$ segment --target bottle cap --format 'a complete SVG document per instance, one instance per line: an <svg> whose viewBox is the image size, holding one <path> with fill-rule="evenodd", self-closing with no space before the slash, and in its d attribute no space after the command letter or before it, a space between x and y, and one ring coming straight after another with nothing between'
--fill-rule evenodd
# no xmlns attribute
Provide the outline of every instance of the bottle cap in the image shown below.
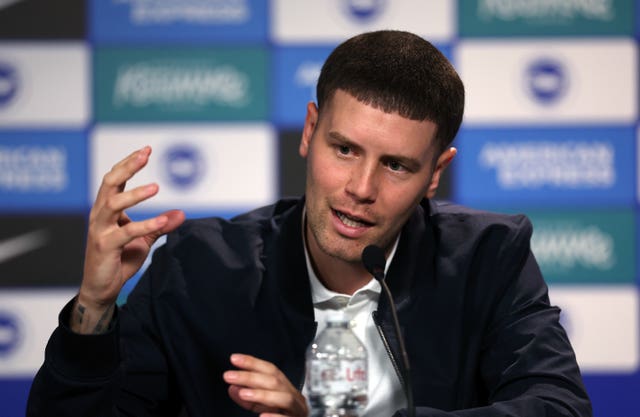
<svg viewBox="0 0 640 417"><path fill-rule="evenodd" d="M328 312L327 317L326 319L327 323L349 323L350 319L344 310L340 309L342 310L332 310Z"/></svg>

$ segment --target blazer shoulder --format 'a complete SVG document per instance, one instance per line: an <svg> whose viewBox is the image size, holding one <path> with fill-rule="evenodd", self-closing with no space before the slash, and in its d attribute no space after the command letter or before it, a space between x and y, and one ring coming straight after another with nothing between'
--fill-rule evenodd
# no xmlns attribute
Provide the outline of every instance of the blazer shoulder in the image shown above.
<svg viewBox="0 0 640 417"><path fill-rule="evenodd" d="M430 213L431 221L441 234L447 236L455 235L462 239L472 239L481 237L493 239L507 240L504 243L529 242L533 231L532 223L525 214L511 214L480 210L448 202L432 201L430 205Z"/></svg>

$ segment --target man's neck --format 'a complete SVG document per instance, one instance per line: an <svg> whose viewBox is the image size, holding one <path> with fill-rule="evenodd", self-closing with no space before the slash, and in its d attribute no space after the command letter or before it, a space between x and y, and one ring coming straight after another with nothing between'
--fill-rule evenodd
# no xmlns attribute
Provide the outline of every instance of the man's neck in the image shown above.
<svg viewBox="0 0 640 417"><path fill-rule="evenodd" d="M328 289L335 292L343 294L352 295L359 289L366 285L372 278L372 277L360 263L349 263L330 256L319 250L316 251L310 250L309 253L312 266L316 275L322 284Z"/></svg>

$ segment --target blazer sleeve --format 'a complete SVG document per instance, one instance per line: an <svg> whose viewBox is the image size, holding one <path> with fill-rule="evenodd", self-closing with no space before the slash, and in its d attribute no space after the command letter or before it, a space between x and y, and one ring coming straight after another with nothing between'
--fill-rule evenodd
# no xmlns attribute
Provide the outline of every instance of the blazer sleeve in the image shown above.
<svg viewBox="0 0 640 417"><path fill-rule="evenodd" d="M59 324L46 346L44 363L33 381L29 396L26 415L30 417L103 416L176 416L180 412L181 402L176 393L175 382L155 332L154 322L149 304L146 273L137 284L135 308L128 306L118 309L107 332L99 335L80 335L72 332L68 326L73 300L64 307L59 317Z"/></svg>

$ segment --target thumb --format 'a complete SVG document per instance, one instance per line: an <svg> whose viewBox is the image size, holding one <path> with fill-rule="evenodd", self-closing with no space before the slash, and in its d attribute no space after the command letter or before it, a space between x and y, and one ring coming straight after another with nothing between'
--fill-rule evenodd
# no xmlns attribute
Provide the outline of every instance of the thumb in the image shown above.
<svg viewBox="0 0 640 417"><path fill-rule="evenodd" d="M147 244L151 247L159 237L172 231L176 229L184 222L186 217L184 212L181 210L169 210L159 215L156 219L158 221L165 221L165 224L156 231L151 233L145 237Z"/></svg>

